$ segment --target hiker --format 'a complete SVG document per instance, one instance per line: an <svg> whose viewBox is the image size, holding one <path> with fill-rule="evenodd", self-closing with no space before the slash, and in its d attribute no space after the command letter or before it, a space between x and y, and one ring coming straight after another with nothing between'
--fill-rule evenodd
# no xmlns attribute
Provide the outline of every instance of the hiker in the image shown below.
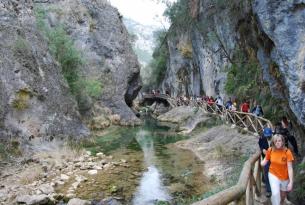
<svg viewBox="0 0 305 205"><path fill-rule="evenodd" d="M208 101L207 102L209 106L207 107L207 111L212 112L213 111L211 107L213 106L214 102L214 100L212 96L210 96L209 98L208 96Z"/></svg>
<svg viewBox="0 0 305 205"><path fill-rule="evenodd" d="M225 107L226 109L231 110L231 107L233 103L232 102L231 98L228 98L230 99L226 102Z"/></svg>
<svg viewBox="0 0 305 205"><path fill-rule="evenodd" d="M292 123L289 123L287 117L285 116L283 116L281 122L281 129L282 135L286 135L284 137L288 138L287 139L287 141L285 141L287 148L288 146L288 141L289 141L293 148L294 153L298 156L299 156L299 154L296 140L294 136L290 134L289 129L289 127L293 127L288 125Z"/></svg>
<svg viewBox="0 0 305 205"><path fill-rule="evenodd" d="M257 104L256 106L252 108L251 113L259 117L262 117L264 115L263 110L261 106L262 105Z"/></svg>
<svg viewBox="0 0 305 205"><path fill-rule="evenodd" d="M216 102L217 110L221 112L222 110L223 105L223 101L221 97L219 95L216 99L215 104Z"/></svg>
<svg viewBox="0 0 305 205"><path fill-rule="evenodd" d="M269 169L269 173L268 175L272 194L271 199L272 205L278 205L283 204L286 198L288 192L292 191L293 185L293 170L292 163L294 159L292 154L290 150L285 146L284 138L281 134L277 134L272 137L271 146L267 151L264 159L261 163L262 166L265 166L269 162L271 163Z"/></svg>
<svg viewBox="0 0 305 205"><path fill-rule="evenodd" d="M231 111L237 111L237 103L235 102L234 101L230 108Z"/></svg>
<svg viewBox="0 0 305 205"><path fill-rule="evenodd" d="M277 122L275 125L274 134L279 134L283 135L285 143L285 146L288 147L288 143L289 141L293 148L293 150L297 156L300 156L298 150L297 143L294 136L290 134L290 133L288 129L288 122L286 117L283 117L281 122Z"/></svg>
<svg viewBox="0 0 305 205"><path fill-rule="evenodd" d="M241 112L245 112L248 113L250 109L250 105L249 101L245 101L241 106Z"/></svg>
<svg viewBox="0 0 305 205"><path fill-rule="evenodd" d="M264 160L267 151L270 146L270 144L272 136L272 129L268 127L266 127L265 129L264 127L263 133L260 137L258 142L261 152L262 157ZM264 167L263 174L263 179L266 186L266 197L271 197L271 190L268 176L270 164L270 160L269 163L268 161Z"/></svg>

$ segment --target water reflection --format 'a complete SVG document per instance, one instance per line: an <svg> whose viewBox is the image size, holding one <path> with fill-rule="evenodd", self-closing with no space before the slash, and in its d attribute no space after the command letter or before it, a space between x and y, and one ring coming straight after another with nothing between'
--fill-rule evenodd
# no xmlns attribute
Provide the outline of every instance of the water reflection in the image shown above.
<svg viewBox="0 0 305 205"><path fill-rule="evenodd" d="M155 165L155 157L154 142L149 131L140 130L136 135L136 139L140 146L144 154L144 158L145 164L148 170L144 173L137 191L133 200L133 205L153 205L157 201L169 201L171 198L164 186L161 179L161 175L159 171Z"/></svg>

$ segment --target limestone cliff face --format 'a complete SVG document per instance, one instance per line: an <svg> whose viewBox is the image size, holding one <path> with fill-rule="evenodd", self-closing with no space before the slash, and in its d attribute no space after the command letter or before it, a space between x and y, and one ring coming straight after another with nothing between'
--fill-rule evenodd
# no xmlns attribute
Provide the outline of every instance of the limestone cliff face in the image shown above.
<svg viewBox="0 0 305 205"><path fill-rule="evenodd" d="M304 23L305 19L305 1L279 1L256 0L253 4L253 10L257 17L262 30L264 31L273 43L273 45L271 52L267 54L267 61L274 62L278 65L279 72L282 77L280 82L284 88L282 93L284 98L288 100L289 106L301 124L305 125L305 41L304 37L305 27ZM261 60L264 61L265 57Z"/></svg>
<svg viewBox="0 0 305 205"><path fill-rule="evenodd" d="M287 111L292 112L300 124L305 125L305 85L304 76L305 68L304 64L305 54L304 35L305 27L304 23L305 17L305 1L284 1L268 0L240 1L234 5L235 0L230 4L222 6L216 5L215 1L207 0L192 0L190 3L190 15L195 23L190 25L187 32L176 32L175 37L168 36L168 41L170 56L168 67L165 78L161 85L164 90L169 89L175 96L182 94L197 95L201 94L226 96L224 88L227 72L226 68L230 67L235 50L241 47L246 50L252 50L255 56L260 63L263 73L264 80L269 83L273 96L284 99L287 103ZM187 58L183 55L179 46L187 43L191 45L191 56ZM182 68L187 71L183 76L178 75ZM181 78L186 80L180 81Z"/></svg>
<svg viewBox="0 0 305 205"><path fill-rule="evenodd" d="M74 41L77 48L81 51L84 56L85 61L85 65L82 69L83 75L87 78L97 80L101 82L104 87L97 103L110 108L114 114L119 114L121 118L121 124L132 124L140 122L130 108L133 100L136 96L141 87L140 75L140 66L129 42L128 33L117 10L111 6L106 1L102 0L90 1L92 0L54 0L48 3L38 4L36 5L41 6L46 10L47 18L47 22L51 28L60 25L65 25L67 31ZM91 100L90 99L87 108L89 112L92 107L90 104ZM102 113L95 112L95 116Z"/></svg>
<svg viewBox="0 0 305 205"><path fill-rule="evenodd" d="M70 94L66 82L61 74L59 66L49 53L47 44L36 28L35 20L32 9L33 4L20 1L17 3L14 1L0 1L0 36L1 40L0 53L0 102L1 106L0 111L0 138L15 137L22 137L26 138L30 137L58 135L79 136L87 136L90 132L81 122L75 101Z"/></svg>
<svg viewBox="0 0 305 205"><path fill-rule="evenodd" d="M191 14L198 24L190 26L186 32L177 31L175 37L169 37L168 42L170 54L169 66L164 80L162 83L162 89L169 89L175 96L180 95L200 96L205 95L214 96L218 95L225 96L224 87L226 76L225 68L230 64L229 60L232 56L236 43L237 34L234 30L234 19L227 19L223 13L216 13L211 20L215 26L212 30L203 30L202 27L206 27L205 23L205 19L209 17L213 11L213 8L207 7L212 1L199 1L195 0L190 2L191 8ZM184 55L183 54L188 45L191 48L189 57ZM186 70L183 75L179 74L182 70ZM182 62L188 62L186 66L180 63ZM217 30L217 36L214 35Z"/></svg>
<svg viewBox="0 0 305 205"><path fill-rule="evenodd" d="M102 82L103 86L102 94L94 101L88 97L85 101L86 106L84 112L90 118L99 115L98 111L108 107L114 113L121 116L115 120L121 119L121 124L132 124L140 122L129 107L141 86L138 62L128 42L128 35L117 10L111 7L107 2L100 0L95 1L85 0L80 1L64 0L36 1L8 1L0 0L0 36L1 40L0 55L0 138L14 137L49 136L63 135L68 136L89 136L89 130L84 124L75 100L63 75L59 64L50 53L47 39L37 27L34 8L44 8L46 12L46 23L50 28L62 25L74 41L76 47L84 56L85 65L81 69L81 75ZM112 112L105 111L107 115Z"/></svg>

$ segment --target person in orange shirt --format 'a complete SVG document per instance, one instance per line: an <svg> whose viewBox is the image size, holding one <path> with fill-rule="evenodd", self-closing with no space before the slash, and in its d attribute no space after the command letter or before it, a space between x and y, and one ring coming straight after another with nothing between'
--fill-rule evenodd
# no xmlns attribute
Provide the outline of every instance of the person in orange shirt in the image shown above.
<svg viewBox="0 0 305 205"><path fill-rule="evenodd" d="M268 175L272 193L271 201L273 205L283 205L286 198L288 192L292 191L293 185L293 171L292 162L294 159L292 153L289 149L285 147L285 143L284 138L282 135L277 134L272 137L271 147L267 150L266 155L264 159L260 165L265 166L269 161L271 162Z"/></svg>

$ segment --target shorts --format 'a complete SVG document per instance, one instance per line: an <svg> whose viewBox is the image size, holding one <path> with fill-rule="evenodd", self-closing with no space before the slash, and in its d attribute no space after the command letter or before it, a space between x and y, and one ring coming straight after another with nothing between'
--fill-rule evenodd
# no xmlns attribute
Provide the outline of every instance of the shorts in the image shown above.
<svg viewBox="0 0 305 205"><path fill-rule="evenodd" d="M269 180L270 184L273 183L279 184L277 185L279 186L281 191L286 191L287 193L287 188L289 181L290 180L283 180L277 179L279 178L275 176L269 172Z"/></svg>

